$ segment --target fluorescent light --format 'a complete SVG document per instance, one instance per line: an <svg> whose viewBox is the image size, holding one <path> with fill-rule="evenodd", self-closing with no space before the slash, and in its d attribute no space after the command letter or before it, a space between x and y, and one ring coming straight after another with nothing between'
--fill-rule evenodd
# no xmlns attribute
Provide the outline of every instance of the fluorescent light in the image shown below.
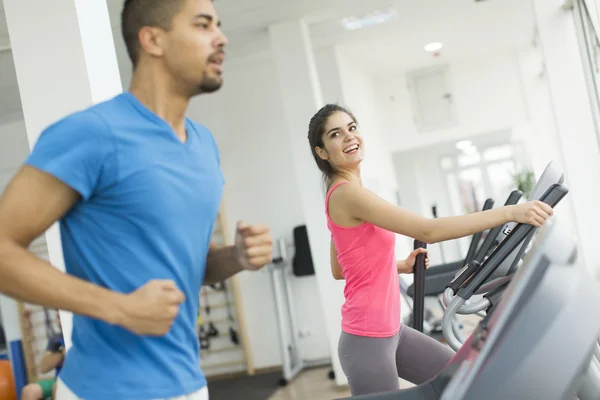
<svg viewBox="0 0 600 400"><path fill-rule="evenodd" d="M472 147L474 146L470 140L463 140L458 142L455 145L457 149L462 150Z"/></svg>
<svg viewBox="0 0 600 400"><path fill-rule="evenodd" d="M429 52L433 52L441 50L443 46L443 44L439 42L433 42L428 44L424 47L425 51Z"/></svg>
<svg viewBox="0 0 600 400"><path fill-rule="evenodd" d="M463 149L462 150L463 153L467 155L468 155L472 154L477 153L477 148L474 146L470 146Z"/></svg>
<svg viewBox="0 0 600 400"><path fill-rule="evenodd" d="M348 17L341 20L342 25L348 30L353 30L360 29L365 27L383 23L393 20L397 19L397 13L394 7L389 8L381 10L375 10L366 14L359 16Z"/></svg>

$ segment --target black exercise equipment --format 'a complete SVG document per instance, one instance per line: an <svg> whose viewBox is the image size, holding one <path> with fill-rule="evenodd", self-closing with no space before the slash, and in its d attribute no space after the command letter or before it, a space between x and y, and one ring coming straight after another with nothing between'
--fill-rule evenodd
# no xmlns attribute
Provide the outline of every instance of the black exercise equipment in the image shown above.
<svg viewBox="0 0 600 400"><path fill-rule="evenodd" d="M418 254L415 260L415 264L413 268L414 278L415 296L413 306L413 322L412 327L420 332L423 332L424 310L424 301L425 267L425 254ZM416 239L414 242L414 249L423 248L427 249L427 244Z"/></svg>
<svg viewBox="0 0 600 400"><path fill-rule="evenodd" d="M305 276L314 275L315 273L306 225L302 225L294 228L293 233L295 249L295 253L292 262L292 271L295 276Z"/></svg>

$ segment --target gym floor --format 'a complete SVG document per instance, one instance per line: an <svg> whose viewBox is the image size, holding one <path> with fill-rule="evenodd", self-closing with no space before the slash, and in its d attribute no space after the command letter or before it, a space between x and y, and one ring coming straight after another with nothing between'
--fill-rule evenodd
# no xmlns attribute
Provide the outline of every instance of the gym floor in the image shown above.
<svg viewBox="0 0 600 400"><path fill-rule="evenodd" d="M327 374L330 368L325 367L323 368L317 368L304 371L300 374L287 386L277 391L269 400L304 400L308 399L315 400L329 400L351 396L348 387L337 387L331 380L327 379ZM413 386L409 383L400 379L401 388Z"/></svg>

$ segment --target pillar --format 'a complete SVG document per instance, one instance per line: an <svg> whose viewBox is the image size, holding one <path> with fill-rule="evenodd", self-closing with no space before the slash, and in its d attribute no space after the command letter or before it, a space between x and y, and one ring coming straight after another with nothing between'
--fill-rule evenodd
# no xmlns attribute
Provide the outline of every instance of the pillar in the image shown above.
<svg viewBox="0 0 600 400"><path fill-rule="evenodd" d="M539 37L539 43L543 56L545 78L548 86L559 146L564 158L566 184L570 190L569 196L572 200L574 220L572 223L579 235L581 252L579 260L587 265L592 272L599 277L600 246L597 245L597 230L600 225L600 215L597 211L597 201L600 197L600 149L597 129L594 119L590 98L583 60L583 53L579 43L574 10L563 7L565 0L532 0ZM554 140L549 135L546 140Z"/></svg>
<svg viewBox="0 0 600 400"><path fill-rule="evenodd" d="M341 330L341 307L343 303L343 283L332 279L329 260L330 235L327 228L324 210L324 193L321 183L321 175L312 156L307 137L308 125L311 117L323 103L321 91L311 43L307 26L303 21L290 21L271 26L269 32L271 47L276 66L277 76L287 129L291 143L290 149L297 182L300 190L302 209L307 228L317 283L319 291L337 384L344 384L346 379L339 364L337 352L337 343Z"/></svg>
<svg viewBox="0 0 600 400"><path fill-rule="evenodd" d="M52 123L71 113L100 102L120 93L122 89L108 10L106 1L73 0L51 1L27 0L4 0L4 7L20 93L28 142L31 150L42 131ZM64 272L64 266L58 224L54 224L45 234L50 263ZM71 347L72 317L70 313L60 311L66 347ZM14 303L3 301L3 315L5 302L9 313L13 313Z"/></svg>

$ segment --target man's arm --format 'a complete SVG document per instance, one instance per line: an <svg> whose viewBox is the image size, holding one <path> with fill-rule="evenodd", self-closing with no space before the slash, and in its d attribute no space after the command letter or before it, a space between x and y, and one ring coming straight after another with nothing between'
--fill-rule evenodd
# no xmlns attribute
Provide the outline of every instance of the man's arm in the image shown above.
<svg viewBox="0 0 600 400"><path fill-rule="evenodd" d="M211 246L207 256L206 273L203 285L209 285L224 281L245 269L244 268L236 254L234 246L229 246L221 248L218 248Z"/></svg>
<svg viewBox="0 0 600 400"><path fill-rule="evenodd" d="M47 373L56 368L61 364L65 356L65 351L63 350L59 352L54 352L46 351L40 360L39 371L43 374Z"/></svg>
<svg viewBox="0 0 600 400"><path fill-rule="evenodd" d="M272 262L272 239L268 227L263 225L248 225L240 221L236 227L235 245L219 248L211 243L208 250L205 278L203 284L209 285L224 281L241 271L246 270L257 270Z"/></svg>
<svg viewBox="0 0 600 400"><path fill-rule="evenodd" d="M53 176L26 165L20 170L7 187L0 199L0 292L8 296L24 302L41 305L49 308L60 309L106 321L112 324L118 323L121 313L122 295L66 274L53 267L50 263L30 253L27 249L33 240L42 234L65 214L81 198L77 192Z"/></svg>

